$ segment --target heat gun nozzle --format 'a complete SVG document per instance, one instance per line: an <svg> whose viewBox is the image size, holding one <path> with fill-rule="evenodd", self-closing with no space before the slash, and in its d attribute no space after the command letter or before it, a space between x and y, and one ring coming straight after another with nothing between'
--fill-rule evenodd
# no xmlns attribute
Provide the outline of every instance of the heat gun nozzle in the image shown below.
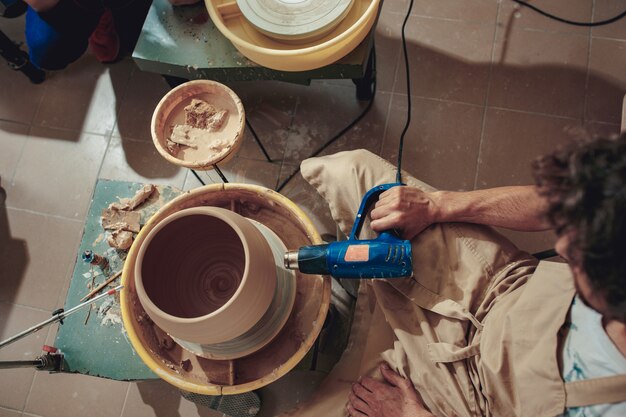
<svg viewBox="0 0 626 417"><path fill-rule="evenodd" d="M294 251L289 251L285 253L284 258L284 265L286 269L294 270L298 270L299 268L298 261L298 257L299 251L297 250L292 250Z"/></svg>

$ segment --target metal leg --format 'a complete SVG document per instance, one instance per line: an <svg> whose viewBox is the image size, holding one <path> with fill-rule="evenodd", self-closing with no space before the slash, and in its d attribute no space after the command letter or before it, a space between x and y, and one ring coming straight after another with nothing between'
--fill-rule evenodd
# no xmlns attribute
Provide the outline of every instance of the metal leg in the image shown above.
<svg viewBox="0 0 626 417"><path fill-rule="evenodd" d="M228 183L229 182L224 175L218 166L215 164L213 166L215 170L220 177L224 183Z"/></svg>
<svg viewBox="0 0 626 417"><path fill-rule="evenodd" d="M272 162L272 160L269 155L252 126L248 120L246 118L246 124L248 128L252 134L255 140L268 162Z"/></svg>
<svg viewBox="0 0 626 417"><path fill-rule="evenodd" d="M196 171L192 169L190 169L192 173L193 173L196 178L203 186L206 185L205 182L204 182Z"/></svg>
<svg viewBox="0 0 626 417"><path fill-rule="evenodd" d="M33 84L38 84L44 81L45 77L45 72L35 66L29 61L28 54L20 49L17 45L2 32L0 30L0 55L6 59L12 69L22 71L30 80Z"/></svg>
<svg viewBox="0 0 626 417"><path fill-rule="evenodd" d="M358 79L353 79L353 82L356 86L356 95L358 100L363 101L367 101L372 99L373 93L373 87L376 76L375 45L372 45L368 61L365 72L362 78Z"/></svg>

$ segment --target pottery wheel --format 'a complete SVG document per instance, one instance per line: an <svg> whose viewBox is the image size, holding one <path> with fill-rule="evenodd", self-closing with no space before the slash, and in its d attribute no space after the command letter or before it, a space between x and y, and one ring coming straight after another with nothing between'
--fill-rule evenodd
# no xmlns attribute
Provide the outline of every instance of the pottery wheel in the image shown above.
<svg viewBox="0 0 626 417"><path fill-rule="evenodd" d="M354 0L237 0L237 4L247 21L260 31L271 37L284 40L302 40L322 36L338 25L348 13Z"/></svg>
<svg viewBox="0 0 626 417"><path fill-rule="evenodd" d="M172 213L191 207L204 206L220 207L234 211L265 226L279 237L286 247L291 248L321 243L321 239L305 215L289 200L275 192L259 186L240 184L215 184L196 189L182 195L164 206L144 226L132 246L125 263L122 282L125 287L121 294L122 316L126 332L135 350L150 369L167 382L184 390L200 394L217 395L237 394L257 389L274 381L293 369L310 349L322 328L330 302L330 278L295 272L295 299L289 316L277 335L264 347L244 357L227 360L208 359L189 352L176 343L147 316L137 296L134 284L134 266L139 246L153 227Z"/></svg>

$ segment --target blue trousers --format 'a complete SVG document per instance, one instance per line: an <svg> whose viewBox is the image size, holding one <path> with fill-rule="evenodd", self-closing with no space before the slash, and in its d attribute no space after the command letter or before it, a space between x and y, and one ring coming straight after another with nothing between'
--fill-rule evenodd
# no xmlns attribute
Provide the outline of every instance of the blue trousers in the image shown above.
<svg viewBox="0 0 626 417"><path fill-rule="evenodd" d="M111 0L107 1L81 0L62 0L49 11L38 13L29 7L26 14L26 24L25 33L31 62L37 67L47 70L60 70L78 59L87 50L89 37L96 27L105 9L110 8L113 13L116 28L120 41L120 54L132 52L138 38L151 2L150 0Z"/></svg>

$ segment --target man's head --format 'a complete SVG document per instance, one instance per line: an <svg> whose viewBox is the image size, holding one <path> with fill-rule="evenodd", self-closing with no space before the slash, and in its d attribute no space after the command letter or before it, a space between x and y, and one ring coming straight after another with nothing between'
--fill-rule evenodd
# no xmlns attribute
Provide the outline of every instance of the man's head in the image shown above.
<svg viewBox="0 0 626 417"><path fill-rule="evenodd" d="M540 158L534 162L535 175L540 194L548 201L547 218L555 228L559 238L555 249L569 261L574 272L577 289L587 303L606 317L626 322L626 133L619 138L576 141L565 148Z"/></svg>

